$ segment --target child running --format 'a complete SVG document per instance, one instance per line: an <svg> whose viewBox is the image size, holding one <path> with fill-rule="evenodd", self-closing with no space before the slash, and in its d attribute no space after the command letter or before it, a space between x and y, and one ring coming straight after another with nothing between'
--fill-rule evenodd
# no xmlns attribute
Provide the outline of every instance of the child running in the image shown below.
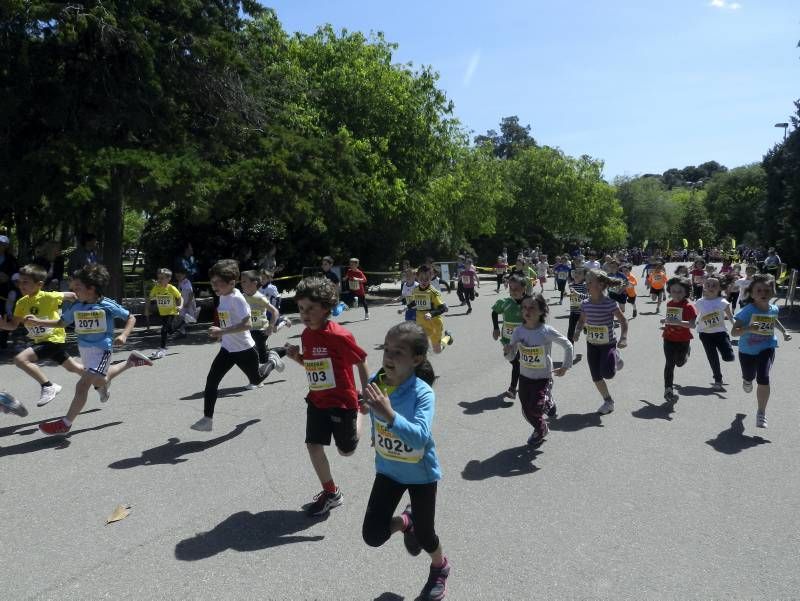
<svg viewBox="0 0 800 601"><path fill-rule="evenodd" d="M559 304L562 304L565 296L566 286L570 276L571 269L569 258L566 254L564 257L559 258L557 263L553 269L557 289L560 293L560 297Z"/></svg>
<svg viewBox="0 0 800 601"><path fill-rule="evenodd" d="M693 337L691 330L696 324L697 311L688 299L692 289L692 285L689 279L678 277L673 277L667 282L667 287L670 297L666 310L666 318L661 321L663 332L663 349L666 360L664 370L664 384L665 388L664 397L669 404L677 403L679 396L674 390L674 373L675 367L682 367L686 362L690 354L690 342Z"/></svg>
<svg viewBox="0 0 800 601"><path fill-rule="evenodd" d="M395 533L402 532L405 546L409 554L416 557L424 549L431 557L429 577L417 599L437 601L445 598L451 568L435 530L437 484L442 476L431 430L435 409L435 395L431 387L434 380L433 368L427 359L428 341L426 333L417 323L404 322L391 328L385 337L382 367L366 388L363 406L371 414L376 474L365 515L362 530L362 538L371 547L380 547ZM394 517L394 512L407 490L411 501L400 515Z"/></svg>
<svg viewBox="0 0 800 601"><path fill-rule="evenodd" d="M499 293L501 285L504 285L504 282L508 268L508 265L506 259L503 255L499 255L496 260L494 267L494 271L496 276L496 293Z"/></svg>
<svg viewBox="0 0 800 601"><path fill-rule="evenodd" d="M261 366L253 338L250 332L252 325L249 305L242 294L235 286L240 275L238 263L230 258L216 262L209 271L209 277L212 288L219 298L218 313L219 326L211 326L208 331L210 337L220 342L221 348L212 363L207 376L204 392L204 416L189 427L195 431L210 432L213 428L213 420L219 385L226 374L236 365L248 377L249 389L257 388L273 369L282 371L284 366L278 352L271 352L265 365Z"/></svg>
<svg viewBox="0 0 800 601"><path fill-rule="evenodd" d="M720 367L720 356L724 362L732 362L735 358L725 321L727 319L733 321L731 305L721 294L721 283L718 278L710 277L705 280L703 290L703 297L694 302L698 315L696 326L700 340L703 346L711 368L714 381L713 390L723 392L723 379Z"/></svg>
<svg viewBox="0 0 800 601"><path fill-rule="evenodd" d="M626 297L626 304L631 304L633 309L633 318L637 317L638 313L636 305L637 295L636 286L638 285L638 281L632 272L632 266L629 264L625 264L620 267L620 272L624 275L628 282L625 288ZM626 312L625 305L621 307L623 314Z"/></svg>
<svg viewBox="0 0 800 601"><path fill-rule="evenodd" d="M267 347L267 341L270 334L277 331L276 325L279 315L278 309L270 303L267 299L259 290L260 276L256 270L250 270L241 273L241 285L243 295L250 308L251 326L250 333L254 341L259 358L260 369L265 370L270 358L270 353L276 353L280 358L285 352L283 348L270 351ZM278 365L283 363L272 361Z"/></svg>
<svg viewBox="0 0 800 601"><path fill-rule="evenodd" d="M525 281L523 277L518 275L513 275L508 278L509 298L499 299L492 307L491 317L493 326L493 340L500 340L504 348L510 343L514 330L522 324L522 315L521 304L525 296ZM505 396L511 399L516 398L520 371L519 353L516 348L511 350L514 352L504 352L512 367L511 374L511 382ZM503 319L502 330L498 318L501 314Z"/></svg>
<svg viewBox="0 0 800 601"><path fill-rule="evenodd" d="M83 267L74 272L71 285L78 301L64 309L60 319L47 319L28 317L25 321L26 326L42 326L46 328L62 328L66 325L73 324L77 339L79 351L84 370L76 385L74 396L66 416L57 420L39 424L40 431L47 435L65 434L69 432L75 420L86 404L89 389L93 386L99 391L101 403L109 400L109 389L111 381L127 369L145 365L152 366L153 362L138 351L132 351L127 360L111 366L112 346L125 344L136 323L135 316L112 299L104 297L103 292L111 280L107 268L100 264L91 264ZM126 320L125 326L122 332L114 338L114 319Z"/></svg>
<svg viewBox="0 0 800 601"><path fill-rule="evenodd" d="M444 302L438 289L431 285L431 280L433 273L432 268L425 263L418 268L417 275L418 285L413 292L408 307L416 311L416 321L427 334L435 353L441 353L445 347L453 344L453 336L444 329L444 322L442 315L448 311L448 307Z"/></svg>
<svg viewBox="0 0 800 601"><path fill-rule="evenodd" d="M691 298L696 299L701 298L703 293L703 286L706 275L706 265L704 259L698 259L694 262L692 270L689 273L691 277Z"/></svg>
<svg viewBox="0 0 800 601"><path fill-rule="evenodd" d="M145 304L145 316L148 330L150 326L150 306L152 302L156 303L157 309L162 322L160 334L160 348L150 356L151 361L165 358L168 336L176 332L179 327L179 315L183 307L183 297L180 291L170 283L173 273L168 269L162 268L157 271L157 282L150 291L148 300Z"/></svg>
<svg viewBox="0 0 800 601"><path fill-rule="evenodd" d="M591 269L586 274L587 299L583 300L580 306L581 312L574 334L573 341L577 343L585 325L587 338L587 359L592 379L603 399L603 403L598 410L599 415L605 415L614 411L615 403L608 390L606 380L613 379L617 371L623 367L623 361L617 348L626 348L628 323L615 301L606 296L605 291L609 286L620 286L620 281L610 277L600 269ZM617 343L614 330L614 317L620 322L621 335Z"/></svg>
<svg viewBox="0 0 800 601"><path fill-rule="evenodd" d="M51 382L37 363L49 359L73 373L82 374L83 366L69 355L66 349L66 334L64 328L38 326L32 324L27 326L28 336L33 343L14 357L14 364L38 382L40 386L40 394L37 406L43 406L51 402L62 389L60 385ZM47 271L38 265L30 264L20 268L17 284L22 296L16 303L12 319L7 321L0 315L0 328L7 331L13 331L29 317L36 317L49 320L57 320L61 317L59 310L64 300L75 301L77 296L71 292L46 292L42 290L47 277Z"/></svg>
<svg viewBox="0 0 800 601"><path fill-rule="evenodd" d="M519 394L522 411L525 418L533 428L533 432L528 439L528 445L537 446L543 443L549 431L546 415L547 412L555 413L556 404L552 397L552 375L563 376L572 365L573 357L573 345L564 335L545 323L549 308L543 294L538 294L534 297L526 297L521 302L523 325L515 329L505 350L507 354L516 350L519 354L520 368ZM564 349L564 360L561 367L554 369L551 354L551 350L553 341Z"/></svg>
<svg viewBox="0 0 800 601"><path fill-rule="evenodd" d="M306 414L306 445L312 465L323 488L305 508L308 516L321 516L343 503L343 496L333 479L329 462L324 447L330 445L332 436L340 456L352 456L359 442L360 428L359 402L353 375L353 367L357 367L362 390L366 389L369 377L366 354L357 344L352 334L342 326L330 320L331 309L339 303L338 288L327 278L314 277L302 280L297 287L295 296L301 320L306 327L301 336L302 352L297 345L287 345L287 355L305 368L309 389Z"/></svg>
<svg viewBox="0 0 800 601"><path fill-rule="evenodd" d="M573 267L571 272L573 281L570 284L570 310L567 336L569 340L573 340L576 327L581 315L581 304L588 296L588 292L585 281L586 271L585 267Z"/></svg>
<svg viewBox="0 0 800 601"><path fill-rule="evenodd" d="M418 285L416 279L414 270L409 267L403 270L403 280L401 284L401 296L396 299L401 301L405 308L398 309L398 313L405 313L404 317L405 321L416 321L416 311L412 308L409 307L412 297L414 291Z"/></svg>
<svg viewBox="0 0 800 601"><path fill-rule="evenodd" d="M363 305L364 311L364 319L369 321L369 311L366 296L365 286L367 279L365 275L359 268L360 263L358 258L351 258L349 262L349 267L343 279L343 284L348 291L347 295L350 300L353 307L358 308L359 302Z"/></svg>
<svg viewBox="0 0 800 601"><path fill-rule="evenodd" d="M665 298L665 293L664 288L667 282L667 278L663 262L657 261L650 272L647 277L647 283L650 289L651 300L657 303L656 314L660 313L660 307Z"/></svg>
<svg viewBox="0 0 800 601"><path fill-rule="evenodd" d="M476 292L476 288L480 288L480 283L477 272L474 266L471 258L466 258L464 268L461 273L460 278L460 282L462 286L464 300L468 308L466 312L469 315L472 311L471 301L475 301Z"/></svg>
<svg viewBox="0 0 800 601"><path fill-rule="evenodd" d="M753 380L757 381L757 404L756 427L767 428L766 409L770 394L770 372L775 356L775 349L778 345L775 329L781 331L785 342L792 339L778 319L779 311L778 306L769 302L776 294L774 277L769 274L757 274L752 276L752 281L746 292L751 302L735 314L732 335L739 336L739 359L742 371L744 392L749 393L753 390Z"/></svg>
<svg viewBox="0 0 800 601"><path fill-rule="evenodd" d="M179 313L179 332L182 336L186 336L186 328L187 324L193 324L197 322L198 311L192 283L189 279L185 267L181 266L175 269L174 274L176 279L177 287L182 297L182 304Z"/></svg>

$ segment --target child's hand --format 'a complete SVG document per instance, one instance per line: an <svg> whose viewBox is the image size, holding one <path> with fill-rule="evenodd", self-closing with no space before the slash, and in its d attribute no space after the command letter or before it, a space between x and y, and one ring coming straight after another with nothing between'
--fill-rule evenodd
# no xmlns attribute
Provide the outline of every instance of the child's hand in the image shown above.
<svg viewBox="0 0 800 601"><path fill-rule="evenodd" d="M114 338L114 345L119 346L123 346L126 342L127 338L124 334L120 334Z"/></svg>
<svg viewBox="0 0 800 601"><path fill-rule="evenodd" d="M299 346L287 344L285 347L286 351L288 357L296 361L300 359L300 350Z"/></svg>
<svg viewBox="0 0 800 601"><path fill-rule="evenodd" d="M401 314L407 309L403 308L402 308L397 311L398 314Z"/></svg>
<svg viewBox="0 0 800 601"><path fill-rule="evenodd" d="M786 332L784 332L783 337L785 342L787 342L791 340L792 338L792 336Z"/></svg>
<svg viewBox="0 0 800 601"><path fill-rule="evenodd" d="M627 346L627 339L625 338L621 338L618 343L617 346L619 348L626 348Z"/></svg>
<svg viewBox="0 0 800 601"><path fill-rule="evenodd" d="M494 340L496 341L497 340L500 338L500 329L498 328L494 328L493 331L492 335Z"/></svg>
<svg viewBox="0 0 800 601"><path fill-rule="evenodd" d="M375 383L369 383L364 391L364 404L368 406L376 415L391 424L393 422L395 414L391 406L390 400Z"/></svg>
<svg viewBox="0 0 800 601"><path fill-rule="evenodd" d="M580 337L580 333L576 331L573 336L573 343L577 343L579 341Z"/></svg>
<svg viewBox="0 0 800 601"><path fill-rule="evenodd" d="M432 317L431 313L427 312L424 316L425 320L431 320L432 318Z"/></svg>
<svg viewBox="0 0 800 601"><path fill-rule="evenodd" d="M560 377L565 375L566 371L567 373L567 368L563 367L558 368L553 370L553 374Z"/></svg>
<svg viewBox="0 0 800 601"><path fill-rule="evenodd" d="M216 326L211 326L208 331L210 337L216 339L220 339L223 334L223 333L222 329Z"/></svg>
<svg viewBox="0 0 800 601"><path fill-rule="evenodd" d="M36 316L31 314L25 316L23 321L25 325L38 325L38 320ZM5 316L1 316L5 322L6 320ZM7 320L10 321L12 320Z"/></svg>

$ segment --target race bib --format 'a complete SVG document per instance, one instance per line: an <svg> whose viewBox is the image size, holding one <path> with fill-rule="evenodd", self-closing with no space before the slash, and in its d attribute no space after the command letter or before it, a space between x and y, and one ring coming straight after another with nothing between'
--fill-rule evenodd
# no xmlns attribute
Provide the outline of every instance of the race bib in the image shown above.
<svg viewBox="0 0 800 601"><path fill-rule="evenodd" d="M714 311L703 315L700 319L701 323L705 329L709 329L717 327L722 324L723 318L721 311Z"/></svg>
<svg viewBox="0 0 800 601"><path fill-rule="evenodd" d="M757 328L756 334L764 336L774 336L775 317L770 315L757 315L755 314L751 316L750 325Z"/></svg>
<svg viewBox="0 0 800 601"><path fill-rule="evenodd" d="M304 360L304 365L308 381L310 391L320 391L335 388L336 384L333 372L332 363L330 358L319 358L321 359Z"/></svg>
<svg viewBox="0 0 800 601"><path fill-rule="evenodd" d="M695 285L703 284L704 278L704 276L700 275L694 275L693 277L693 281Z"/></svg>
<svg viewBox="0 0 800 601"><path fill-rule="evenodd" d="M533 370L545 368L546 364L543 346L539 346L529 347L521 345L519 346L520 358L520 365L524 368Z"/></svg>
<svg viewBox="0 0 800 601"><path fill-rule="evenodd" d="M573 312L580 310L581 300L581 296L575 292L570 292L570 307Z"/></svg>
<svg viewBox="0 0 800 601"><path fill-rule="evenodd" d="M375 449L382 457L388 460L409 463L418 463L422 458L424 454L424 449L413 448L404 442L388 429L386 423L376 418L374 422L375 426Z"/></svg>
<svg viewBox="0 0 800 601"><path fill-rule="evenodd" d="M502 331L502 337L506 339L510 340L512 336L514 331L517 327L522 324L518 323L504 321Z"/></svg>
<svg viewBox="0 0 800 601"><path fill-rule="evenodd" d="M568 276L568 272L564 271L558 271L556 276L558 281L563 281L567 280Z"/></svg>
<svg viewBox="0 0 800 601"><path fill-rule="evenodd" d="M74 316L75 333L80 335L89 334L95 334L106 333L107 329L107 319L105 311L99 310L91 311L75 311Z"/></svg>
<svg viewBox="0 0 800 601"><path fill-rule="evenodd" d="M461 280L464 285L471 285L472 283L472 277L469 275L461 275Z"/></svg>
<svg viewBox="0 0 800 601"><path fill-rule="evenodd" d="M157 295L156 300L157 306L161 308L169 308L173 306L173 297L170 295Z"/></svg>
<svg viewBox="0 0 800 601"><path fill-rule="evenodd" d="M39 338L51 335L53 331L53 328L37 325L33 325L31 326L26 326L27 331L30 338Z"/></svg>
<svg viewBox="0 0 800 601"><path fill-rule="evenodd" d="M266 317L266 312L264 309L252 308L251 311L251 321L254 323L258 323Z"/></svg>
<svg viewBox="0 0 800 601"><path fill-rule="evenodd" d="M430 297L427 295L421 295L416 294L412 295L413 302L414 300L416 310L423 311L427 311L431 309Z"/></svg>
<svg viewBox="0 0 800 601"><path fill-rule="evenodd" d="M497 267L499 268L495 268L495 273L498 275L502 275L506 272L505 268L503 268Z"/></svg>
<svg viewBox="0 0 800 601"><path fill-rule="evenodd" d="M218 315L219 325L220 328L227 328L232 325L231 320L230 311L218 311Z"/></svg>
<svg viewBox="0 0 800 601"><path fill-rule="evenodd" d="M348 281L349 289L353 291L355 291L360 290L360 286L361 282L357 280L349 279Z"/></svg>
<svg viewBox="0 0 800 601"><path fill-rule="evenodd" d="M609 334L608 327L604 325L586 325L585 329L587 340L590 344L603 345L609 343Z"/></svg>
<svg viewBox="0 0 800 601"><path fill-rule="evenodd" d="M655 282L659 283L663 281L664 277L662 274L653 274L652 279L653 282Z"/></svg>
<svg viewBox="0 0 800 601"><path fill-rule="evenodd" d="M666 322L672 322L681 321L683 311L681 307L667 307L666 312Z"/></svg>

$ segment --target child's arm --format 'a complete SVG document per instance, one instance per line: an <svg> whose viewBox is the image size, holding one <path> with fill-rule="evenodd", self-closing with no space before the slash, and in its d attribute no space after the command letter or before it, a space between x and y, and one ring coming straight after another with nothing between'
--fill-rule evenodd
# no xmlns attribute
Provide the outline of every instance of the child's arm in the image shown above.
<svg viewBox="0 0 800 601"><path fill-rule="evenodd" d="M398 310L398 314L404 313L407 310L416 309L416 302L412 300L409 300L408 304L405 305L405 307Z"/></svg>
<svg viewBox="0 0 800 601"><path fill-rule="evenodd" d="M38 318L32 315L29 315L22 319L26 325L36 325L45 327L50 328L60 327L64 327L64 322L60 319L47 320Z"/></svg>
<svg viewBox="0 0 800 601"><path fill-rule="evenodd" d="M303 355L300 351L300 347L298 345L294 345L286 344L285 346L286 352L286 356L293 360L300 365L304 367Z"/></svg>
<svg viewBox="0 0 800 601"><path fill-rule="evenodd" d="M731 332L731 336L738 337L745 333L745 328L744 323L738 320L734 320L734 325Z"/></svg>
<svg viewBox="0 0 800 601"><path fill-rule="evenodd" d="M784 326L780 321L776 319L775 322L775 327L783 334L784 340L785 341L789 341L793 338L788 334Z"/></svg>
<svg viewBox="0 0 800 601"><path fill-rule="evenodd" d="M77 300L77 295L73 292L68 291L62 293L62 300L65 301L72 302L76 302Z"/></svg>
<svg viewBox="0 0 800 601"><path fill-rule="evenodd" d="M579 341L581 332L582 332L585 325L586 319L585 314L581 312L581 316L576 324L575 329L573 336L573 342L575 343ZM627 321L626 324L627 327Z"/></svg>
<svg viewBox="0 0 800 601"><path fill-rule="evenodd" d="M7 319L5 315L0 315L0 329L10 331L14 331L25 319L15 315L12 315L10 319ZM32 317L31 315L26 317Z"/></svg>
<svg viewBox="0 0 800 601"><path fill-rule="evenodd" d="M618 307L615 310L615 317L620 323L620 338L618 344L618 348L625 348L627 345L627 340L628 322L625 316ZM576 325L576 334L578 330Z"/></svg>
<svg viewBox="0 0 800 601"><path fill-rule="evenodd" d="M553 374L557 376L563 376L569 368L571 368L573 364L573 359L574 347L567 337L560 332L554 329L553 328L549 335L550 340L560 346L564 349L564 358L561 367L553 370Z"/></svg>
<svg viewBox="0 0 800 601"><path fill-rule="evenodd" d="M213 338L219 338L224 335L237 333L252 330L251 316L248 313L239 324L224 328L213 326L209 328L209 335Z"/></svg>
<svg viewBox="0 0 800 601"><path fill-rule="evenodd" d="M389 399L375 383L370 383L365 390L365 402L376 415L387 422L388 427L402 440L413 448L423 448L431 437L431 424L434 413L434 394L432 390L428 390L417 396L413 417L407 419L393 410Z"/></svg>
<svg viewBox="0 0 800 601"><path fill-rule="evenodd" d="M499 325L498 314L493 310L491 315L493 327L493 331L492 335L494 340L499 340L501 332Z"/></svg>
<svg viewBox="0 0 800 601"><path fill-rule="evenodd" d="M271 303L267 300L267 310L270 315L269 324L262 328L265 330L270 329L275 333L275 329L279 315L279 310Z"/></svg>
<svg viewBox="0 0 800 601"><path fill-rule="evenodd" d="M364 360L356 364L356 366L361 384L362 395L366 389L369 383L369 372L366 357Z"/></svg>
<svg viewBox="0 0 800 601"><path fill-rule="evenodd" d="M114 345L120 346L124 344L134 328L136 323L136 319L134 314L130 313L128 317L125 325L122 332L114 339Z"/></svg>

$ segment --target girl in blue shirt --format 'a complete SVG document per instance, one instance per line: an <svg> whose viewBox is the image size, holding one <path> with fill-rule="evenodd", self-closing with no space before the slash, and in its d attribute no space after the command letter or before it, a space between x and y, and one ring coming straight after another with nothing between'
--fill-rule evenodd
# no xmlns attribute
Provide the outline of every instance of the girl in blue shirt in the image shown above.
<svg viewBox="0 0 800 601"><path fill-rule="evenodd" d="M773 275L759 274L753 276L746 293L751 302L734 315L734 326L730 334L741 337L738 346L743 379L743 390L748 393L752 391L754 378L757 383L757 403L756 426L764 429L768 426L765 413L770 394L770 372L778 342L775 329L781 331L785 342L792 339L778 319L779 311L778 306L769 302L775 295L775 281Z"/></svg>
<svg viewBox="0 0 800 601"><path fill-rule="evenodd" d="M409 553L416 556L424 549L431 557L430 574L419 598L437 601L444 598L450 567L434 528L434 521L437 484L441 474L431 430L434 413L435 395L430 385L434 379L433 369L427 358L428 338L424 330L415 322L403 322L391 328L385 338L382 367L365 390L362 412L369 411L372 419L372 432L375 451L376 475L365 516L362 531L363 540L372 547L380 547L396 532L403 532L405 546ZM399 516L392 516L406 490L411 502Z"/></svg>

